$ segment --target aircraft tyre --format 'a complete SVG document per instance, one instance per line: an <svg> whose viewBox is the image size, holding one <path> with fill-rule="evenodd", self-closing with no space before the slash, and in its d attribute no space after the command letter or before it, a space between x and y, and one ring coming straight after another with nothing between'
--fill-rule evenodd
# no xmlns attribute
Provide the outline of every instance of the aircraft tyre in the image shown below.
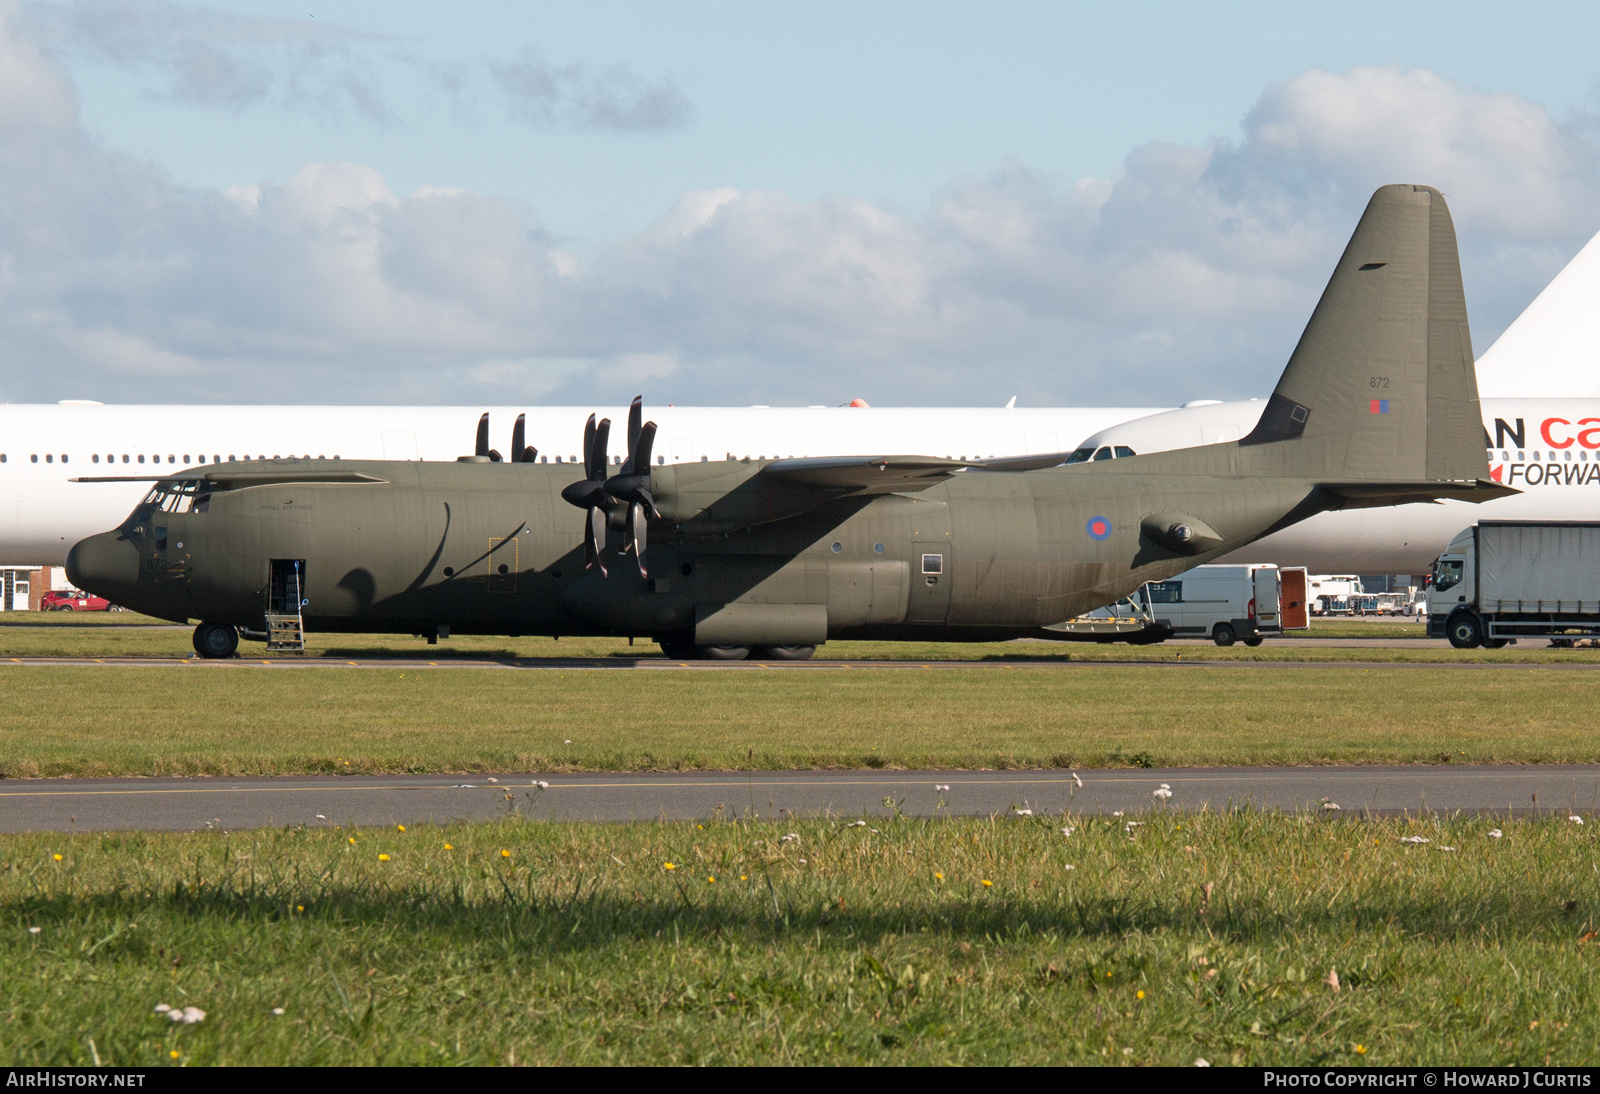
<svg viewBox="0 0 1600 1094"><path fill-rule="evenodd" d="M815 647L809 645L772 646L758 647L751 650L751 656L759 660L775 660L798 661L811 659L815 652Z"/></svg>
<svg viewBox="0 0 1600 1094"><path fill-rule="evenodd" d="M670 660L684 661L698 659L698 651L691 638L675 638L668 637L657 639L665 657Z"/></svg>
<svg viewBox="0 0 1600 1094"><path fill-rule="evenodd" d="M698 659L732 661L743 660L749 657L751 653L751 647L718 645L720 646L700 646L696 648Z"/></svg>
<svg viewBox="0 0 1600 1094"><path fill-rule="evenodd" d="M1446 634L1451 645L1458 649L1470 649L1479 647L1483 642L1483 632L1481 623L1477 617L1469 611L1461 611L1450 617L1446 626Z"/></svg>
<svg viewBox="0 0 1600 1094"><path fill-rule="evenodd" d="M1253 636L1242 640L1245 645L1252 648L1261 646L1264 639L1260 636Z"/></svg>
<svg viewBox="0 0 1600 1094"><path fill-rule="evenodd" d="M214 623L203 623L195 629L192 640L193 648L204 659L226 659L235 656L238 647L239 637L237 629L231 626Z"/></svg>
<svg viewBox="0 0 1600 1094"><path fill-rule="evenodd" d="M1234 628L1229 623L1218 623L1213 628L1212 637L1215 644L1220 647L1231 647L1235 642L1237 637Z"/></svg>

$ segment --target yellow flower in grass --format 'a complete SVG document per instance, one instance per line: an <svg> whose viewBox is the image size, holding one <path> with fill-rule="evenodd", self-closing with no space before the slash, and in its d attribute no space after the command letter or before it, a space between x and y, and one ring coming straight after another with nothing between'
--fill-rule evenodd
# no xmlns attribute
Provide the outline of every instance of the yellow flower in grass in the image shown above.
<svg viewBox="0 0 1600 1094"><path fill-rule="evenodd" d="M53 856L54 861L58 862L63 861L63 856L59 853L55 853Z"/></svg>
<svg viewBox="0 0 1600 1094"><path fill-rule="evenodd" d="M715 883L716 879L714 876L708 876L707 881L709 883Z"/></svg>
<svg viewBox="0 0 1600 1094"><path fill-rule="evenodd" d="M180 1054L178 1050L171 1050L169 1053L169 1057L173 1059L179 1058Z"/></svg>
<svg viewBox="0 0 1600 1094"><path fill-rule="evenodd" d="M944 876L940 871L935 871L933 876L935 880L943 882Z"/></svg>
<svg viewBox="0 0 1600 1094"><path fill-rule="evenodd" d="M406 827L402 824L397 824L397 831L402 832L402 833L406 831Z"/></svg>
<svg viewBox="0 0 1600 1094"><path fill-rule="evenodd" d="M1142 990L1138 990L1135 997L1139 1000L1145 999L1146 993Z"/></svg>
<svg viewBox="0 0 1600 1094"><path fill-rule="evenodd" d="M1357 1044L1355 1047L1355 1053L1365 1055L1368 1049L1362 1044Z"/></svg>
<svg viewBox="0 0 1600 1094"><path fill-rule="evenodd" d="M348 843L353 846L356 842L355 837L348 837Z"/></svg>
<svg viewBox="0 0 1600 1094"><path fill-rule="evenodd" d="M511 856L510 850L502 848L500 854L503 859L509 859Z"/></svg>
<svg viewBox="0 0 1600 1094"><path fill-rule="evenodd" d="M672 862L668 861L663 863L663 868L668 871L675 870L677 865Z"/></svg>
<svg viewBox="0 0 1600 1094"><path fill-rule="evenodd" d="M296 905L296 912L304 912L304 905Z"/></svg>
<svg viewBox="0 0 1600 1094"><path fill-rule="evenodd" d="M983 879L981 882L982 886L987 888L993 886L993 882L987 879Z"/></svg>
<svg viewBox="0 0 1600 1094"><path fill-rule="evenodd" d="M386 862L390 861L390 856L385 853L380 853L378 856L378 861L382 862Z"/></svg>
<svg viewBox="0 0 1600 1094"><path fill-rule="evenodd" d="M444 843L444 849L448 851L454 849L452 844L448 843Z"/></svg>

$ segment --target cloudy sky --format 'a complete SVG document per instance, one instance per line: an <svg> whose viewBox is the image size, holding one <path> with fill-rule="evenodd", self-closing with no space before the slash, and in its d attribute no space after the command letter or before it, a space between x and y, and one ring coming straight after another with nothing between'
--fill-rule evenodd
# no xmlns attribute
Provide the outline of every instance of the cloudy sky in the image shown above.
<svg viewBox="0 0 1600 1094"><path fill-rule="evenodd" d="M616 3L229 2L200 7L153 0L0 1L0 401L556 403L645 397L678 404L835 403L861 396L876 404L1143 404L1267 394L1372 188L1397 180L1440 186L1454 210L1480 353L1600 224L1600 6L1362 2L1331 5L1145 3L1128 12L1062 3Z"/></svg>

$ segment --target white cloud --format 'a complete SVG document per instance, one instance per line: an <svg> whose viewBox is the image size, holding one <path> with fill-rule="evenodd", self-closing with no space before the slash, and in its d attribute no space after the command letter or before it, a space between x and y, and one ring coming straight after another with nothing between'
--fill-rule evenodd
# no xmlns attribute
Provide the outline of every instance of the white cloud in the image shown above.
<svg viewBox="0 0 1600 1094"><path fill-rule="evenodd" d="M693 106L668 77L649 82L640 78L627 65L617 64L597 72L582 63L554 65L535 49L523 49L514 60L489 64L489 74L506 96L512 118L540 127L562 126L578 129L610 130L620 132L661 130L682 127L693 119Z"/></svg>
<svg viewBox="0 0 1600 1094"><path fill-rule="evenodd" d="M454 188L424 186L400 197L377 171L356 163L309 163L283 181L245 182L221 191L177 187L155 167L101 148L80 130L72 87L0 0L0 361L0 399L268 400L298 390L307 401L584 401L633 395L672 403L834 403L859 394L876 403L988 403L1017 392L1024 402L1138 403L1265 393L1275 379L1372 187L1391 181L1427 182L1444 188L1457 217L1480 350L1600 223L1600 191L1589 138L1532 103L1455 86L1432 72L1378 68L1306 73L1265 91L1238 142L1136 148L1115 177L1061 181L1017 164L952 182L915 216L844 195L803 202L777 192L716 187L685 194L649 229L595 250L582 262L521 203Z"/></svg>

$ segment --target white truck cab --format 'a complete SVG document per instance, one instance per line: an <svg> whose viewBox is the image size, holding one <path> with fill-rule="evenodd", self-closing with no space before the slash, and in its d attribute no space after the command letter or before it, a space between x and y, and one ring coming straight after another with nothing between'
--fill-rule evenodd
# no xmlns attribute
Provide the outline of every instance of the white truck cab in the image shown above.
<svg viewBox="0 0 1600 1094"><path fill-rule="evenodd" d="M1600 638L1600 522L1482 521L1456 535L1434 563L1428 601L1429 636L1447 638L1456 648L1499 648L1517 639L1548 638L1554 646L1572 646L1576 640Z"/></svg>

